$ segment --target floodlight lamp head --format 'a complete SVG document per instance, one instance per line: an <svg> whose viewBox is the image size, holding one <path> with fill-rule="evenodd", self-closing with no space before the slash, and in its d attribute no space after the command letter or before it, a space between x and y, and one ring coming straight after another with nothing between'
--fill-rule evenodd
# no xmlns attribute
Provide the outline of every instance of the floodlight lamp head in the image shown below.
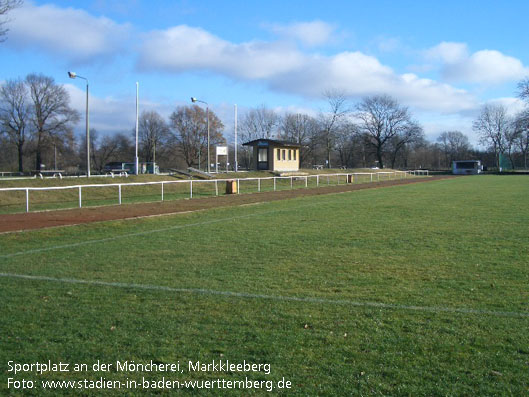
<svg viewBox="0 0 529 397"><path fill-rule="evenodd" d="M194 103L198 101L197 100L195 97L191 97L191 101Z"/></svg>
<svg viewBox="0 0 529 397"><path fill-rule="evenodd" d="M68 74L70 78L75 79L77 76L75 72L70 72L69 70Z"/></svg>

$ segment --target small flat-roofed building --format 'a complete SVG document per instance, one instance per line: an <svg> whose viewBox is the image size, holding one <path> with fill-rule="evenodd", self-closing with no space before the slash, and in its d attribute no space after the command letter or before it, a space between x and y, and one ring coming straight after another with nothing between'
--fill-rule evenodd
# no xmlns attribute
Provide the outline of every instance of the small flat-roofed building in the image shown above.
<svg viewBox="0 0 529 397"><path fill-rule="evenodd" d="M299 171L299 153L300 145L292 142L282 141L270 139L257 139L252 141L244 143L243 145L253 147L253 154L252 169L259 170L265 170L285 172Z"/></svg>
<svg viewBox="0 0 529 397"><path fill-rule="evenodd" d="M452 170L453 174L460 175L468 175L477 174L481 173L483 169L479 160L463 160L461 161L453 161L453 165Z"/></svg>

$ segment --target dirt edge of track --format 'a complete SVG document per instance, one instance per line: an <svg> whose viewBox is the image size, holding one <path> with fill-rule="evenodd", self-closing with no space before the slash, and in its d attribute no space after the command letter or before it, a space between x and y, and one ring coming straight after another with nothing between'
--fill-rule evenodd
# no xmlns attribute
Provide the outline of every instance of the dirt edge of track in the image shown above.
<svg viewBox="0 0 529 397"><path fill-rule="evenodd" d="M161 215L169 215L213 208L226 207L289 199L300 197L340 193L368 189L437 181L454 177L447 175L413 179L405 179L359 184L352 184L288 190L222 196L149 203L131 204L63 210L14 214L0 215L0 233L29 230L96 222L137 218Z"/></svg>

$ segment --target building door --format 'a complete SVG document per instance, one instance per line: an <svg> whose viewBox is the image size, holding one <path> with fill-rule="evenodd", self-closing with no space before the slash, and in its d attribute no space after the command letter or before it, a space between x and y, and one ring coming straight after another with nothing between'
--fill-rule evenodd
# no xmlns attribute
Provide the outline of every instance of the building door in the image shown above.
<svg viewBox="0 0 529 397"><path fill-rule="evenodd" d="M258 148L258 158L257 169L260 170L267 170L269 169L268 162L268 148Z"/></svg>

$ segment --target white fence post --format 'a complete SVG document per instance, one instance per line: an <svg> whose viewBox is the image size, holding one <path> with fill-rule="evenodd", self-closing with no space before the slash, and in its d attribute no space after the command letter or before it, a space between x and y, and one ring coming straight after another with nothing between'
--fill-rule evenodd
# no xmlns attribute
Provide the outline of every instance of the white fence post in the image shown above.
<svg viewBox="0 0 529 397"><path fill-rule="evenodd" d="M240 186L240 179L237 179L237 194L240 194L241 187Z"/></svg>
<svg viewBox="0 0 529 397"><path fill-rule="evenodd" d="M119 184L118 187L118 200L120 206L122 203L122 193L121 184Z"/></svg>
<svg viewBox="0 0 529 397"><path fill-rule="evenodd" d="M306 176L305 179L305 186L307 189L308 185L308 176Z"/></svg>
<svg viewBox="0 0 529 397"><path fill-rule="evenodd" d="M218 180L215 180L215 191L217 197L218 195Z"/></svg>
<svg viewBox="0 0 529 397"><path fill-rule="evenodd" d="M276 177L273 177L273 180L274 184L273 182L274 187L274 191L276 191Z"/></svg>
<svg viewBox="0 0 529 397"><path fill-rule="evenodd" d="M319 187L319 175L317 175L317 187Z"/></svg>
<svg viewBox="0 0 529 397"><path fill-rule="evenodd" d="M293 187L293 178L291 175L290 180L291 190Z"/></svg>
<svg viewBox="0 0 529 397"><path fill-rule="evenodd" d="M258 192L262 191L261 190L261 178L258 178Z"/></svg>
<svg viewBox="0 0 529 397"><path fill-rule="evenodd" d="M26 212L29 212L29 189L26 189Z"/></svg>
<svg viewBox="0 0 529 397"><path fill-rule="evenodd" d="M161 201L164 201L164 184L162 181L161 186Z"/></svg>
<svg viewBox="0 0 529 397"><path fill-rule="evenodd" d="M82 208L82 188L80 185L78 190L79 192L79 208Z"/></svg>
<svg viewBox="0 0 529 397"><path fill-rule="evenodd" d="M194 197L193 196L193 182L194 181L190 180L190 198Z"/></svg>

